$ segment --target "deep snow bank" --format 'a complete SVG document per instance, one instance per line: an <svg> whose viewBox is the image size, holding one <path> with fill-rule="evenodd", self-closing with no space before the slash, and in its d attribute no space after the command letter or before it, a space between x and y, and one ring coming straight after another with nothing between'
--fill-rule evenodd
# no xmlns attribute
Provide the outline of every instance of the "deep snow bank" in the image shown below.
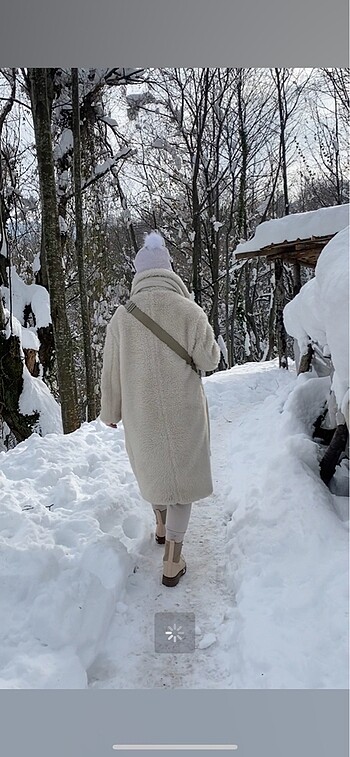
<svg viewBox="0 0 350 757"><path fill-rule="evenodd" d="M109 429L96 420L67 436L48 435L44 438L34 435L10 452L0 454L0 688L85 688L87 679L86 672L99 651L127 576L134 566L134 557L145 534L149 534L150 515L146 504L141 500L125 454L122 429Z"/></svg>
<svg viewBox="0 0 350 757"><path fill-rule="evenodd" d="M340 410L348 418L349 388L349 227L339 232L326 246L320 255L315 270L315 277L305 284L297 295L284 309L284 321L287 332L297 339L302 354L306 351L310 340L316 342L326 353L331 355L334 368L332 387Z"/></svg>
<svg viewBox="0 0 350 757"><path fill-rule="evenodd" d="M320 412L330 387L330 377L316 378L306 373L296 378L294 371L281 371L271 363L239 365L221 376L215 374L207 379L206 388L214 418L223 416L223 426L232 429L227 448L227 473L224 492L227 516L225 577L236 602L231 611L232 624L229 644L235 688L344 688L348 681L348 498L333 495L319 478L319 446L312 440L313 422Z"/></svg>

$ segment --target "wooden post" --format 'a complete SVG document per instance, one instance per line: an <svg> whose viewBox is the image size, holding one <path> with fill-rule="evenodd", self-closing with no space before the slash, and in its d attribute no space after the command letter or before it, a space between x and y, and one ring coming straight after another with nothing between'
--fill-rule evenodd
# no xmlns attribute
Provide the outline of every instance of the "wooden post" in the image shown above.
<svg viewBox="0 0 350 757"><path fill-rule="evenodd" d="M320 463L320 475L323 482L328 485L335 472L337 464L341 454L345 449L348 437L348 429L346 423L337 426L331 441Z"/></svg>
<svg viewBox="0 0 350 757"><path fill-rule="evenodd" d="M307 352L303 354L300 360L300 361L297 373L298 375L301 373L308 372L310 369L313 353L314 352L311 343L308 346L308 348Z"/></svg>
<svg viewBox="0 0 350 757"><path fill-rule="evenodd" d="M278 257L275 261L275 275L276 297L276 322L277 340L279 360L279 367L281 367L288 370L287 347L287 339L283 319L283 311L285 303L283 276L283 261Z"/></svg>

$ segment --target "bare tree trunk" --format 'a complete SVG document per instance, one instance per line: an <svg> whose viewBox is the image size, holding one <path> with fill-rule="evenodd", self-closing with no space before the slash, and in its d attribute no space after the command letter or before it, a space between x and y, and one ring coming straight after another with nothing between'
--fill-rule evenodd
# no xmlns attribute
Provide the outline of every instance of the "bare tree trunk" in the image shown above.
<svg viewBox="0 0 350 757"><path fill-rule="evenodd" d="M299 366L297 372L298 376L301 373L305 373L309 371L310 370L313 354L313 348L311 343L310 343L307 348L307 352L302 355L300 359Z"/></svg>
<svg viewBox="0 0 350 757"><path fill-rule="evenodd" d="M39 360L43 370L43 377L46 383L52 388L52 384L54 380L55 360L55 347L52 322L46 326L37 328L37 335L40 341L39 356ZM47 267L45 255L44 231L42 223L41 234L40 267L35 276L35 283L44 287L48 292L49 290Z"/></svg>
<svg viewBox="0 0 350 757"><path fill-rule="evenodd" d="M68 322L66 309L64 273L62 264L60 240L51 133L51 121L48 104L49 71L44 68L30 68L28 72L31 88L31 98L37 156L42 209L43 236L48 277L52 319L58 371L58 381L61 404L62 419L64 432L68 434L80 426L79 417L71 335Z"/></svg>
<svg viewBox="0 0 350 757"><path fill-rule="evenodd" d="M284 79L283 75L281 80L279 68L275 68L280 124L280 147L284 200L284 209L285 215L289 215L289 206L288 183L287 170L286 147L285 132L287 115L284 106L285 98ZM280 367L288 368L288 362L286 352L286 334L283 319L284 298L283 275L283 260L281 259L275 262L276 284L277 289L276 304L276 320L279 360ZM301 284L300 277L300 266L297 262L293 264L293 289L295 295L300 289Z"/></svg>
<svg viewBox="0 0 350 757"><path fill-rule="evenodd" d="M242 69L240 69L237 87L238 114L239 116L239 134L242 159L242 165L240 177L238 197L238 219L237 223L238 227L237 233L238 239L243 235L246 240L247 236L246 192L247 169L248 157L248 146L243 109L243 95L242 91L243 87L243 76Z"/></svg>
<svg viewBox="0 0 350 757"><path fill-rule="evenodd" d="M240 68L238 72L237 93L238 116L239 122L239 136L242 162L240 175L238 196L237 229L237 240L243 236L246 240L248 234L246 204L246 189L247 175L248 151L249 153L244 115L243 88L243 72ZM250 305L249 295L250 275L250 265L248 261L244 268L244 320L246 335L249 335ZM253 358L250 343L250 336L249 338L249 352L247 352L248 345L245 346L245 360L250 362Z"/></svg>
<svg viewBox="0 0 350 757"><path fill-rule="evenodd" d="M349 432L345 423L337 426L331 441L320 463L320 475L323 482L328 485L335 472L340 456L345 449Z"/></svg>
<svg viewBox="0 0 350 757"><path fill-rule="evenodd" d="M335 119L335 172L336 180L337 202L338 205L342 204L341 178L340 167L339 144L339 128L338 109L336 91L334 86L334 97Z"/></svg>
<svg viewBox="0 0 350 757"><path fill-rule="evenodd" d="M283 264L280 259L276 259L275 264L276 301L276 323L277 337L279 361L279 366L282 368L288 369L288 367L286 333L283 320L283 312L285 301L283 278Z"/></svg>
<svg viewBox="0 0 350 757"><path fill-rule="evenodd" d="M241 286L242 279L245 272L245 265L243 265L240 270L236 284L235 294L231 316L230 331L230 343L232 364L234 365L236 357L235 350L235 323L240 294Z"/></svg>
<svg viewBox="0 0 350 757"><path fill-rule="evenodd" d="M198 166L194 172L192 185L193 199L193 227L195 235L193 245L193 260L192 267L193 271L192 286L196 302L200 305L202 304L202 296L201 287L202 289L200 268L201 262L201 231L200 210L200 206L197 186ZM198 158L198 164L199 162L199 156Z"/></svg>
<svg viewBox="0 0 350 757"><path fill-rule="evenodd" d="M268 322L268 347L266 355L266 360L268 361L272 359L274 353L275 341L275 323L276 301L276 288L271 292L270 302L270 306Z"/></svg>
<svg viewBox="0 0 350 757"><path fill-rule="evenodd" d="M288 185L287 172L286 149L285 135L286 119L283 104L283 97L285 96L284 89L284 81L283 77L281 81L279 68L275 68L277 87L278 101L280 124L280 141L282 173L283 181L284 203L284 207L285 215L289 215L289 206Z"/></svg>
<svg viewBox="0 0 350 757"><path fill-rule="evenodd" d="M118 190L120 200L123 210L128 210L128 205L127 198L125 194L121 185L119 176L118 171L113 172L112 169L112 175L113 173L115 183ZM132 222L130 221L127 226L128 235L130 240L131 245L133 248L136 255L138 251L138 248L134 226Z"/></svg>
<svg viewBox="0 0 350 757"><path fill-rule="evenodd" d="M229 304L230 298L231 283L230 276L230 266L231 258L228 241L226 238L225 251L225 330L226 342L228 358L228 368L231 368L233 364L232 361L232 352L230 336Z"/></svg>
<svg viewBox="0 0 350 757"><path fill-rule="evenodd" d="M81 186L81 152L80 129L80 113L79 92L78 69L72 68L72 118L74 153L74 185L75 207L76 242L76 250L79 281L79 287L83 333L83 343L86 378L87 412L87 420L90 421L96 419L96 407L94 385L93 365L91 345L91 332L85 272L84 247L83 220Z"/></svg>
<svg viewBox="0 0 350 757"><path fill-rule="evenodd" d="M295 297L299 292L301 288L301 268L300 263L296 262L295 261L292 265L293 285L293 297Z"/></svg>
<svg viewBox="0 0 350 757"><path fill-rule="evenodd" d="M245 362L249 362L253 361L253 357L251 341L250 324L250 299L249 294L251 265L249 259L245 267L244 278L244 326L246 335L246 339L249 338L249 343L245 342Z"/></svg>
<svg viewBox="0 0 350 757"><path fill-rule="evenodd" d="M233 220L233 212L235 196L235 184L233 176L232 185L232 190L228 225L226 230L225 241L225 319L226 339L226 343L228 355L228 368L233 367L233 360L231 339L230 332L230 314L229 310L231 290L231 274L232 254L230 240L230 235L232 230Z"/></svg>

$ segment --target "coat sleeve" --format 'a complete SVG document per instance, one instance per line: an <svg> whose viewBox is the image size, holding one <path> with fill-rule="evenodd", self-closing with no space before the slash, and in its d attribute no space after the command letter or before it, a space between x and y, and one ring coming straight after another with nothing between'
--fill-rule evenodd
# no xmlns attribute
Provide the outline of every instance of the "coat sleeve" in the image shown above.
<svg viewBox="0 0 350 757"><path fill-rule="evenodd" d="M213 371L217 366L220 359L220 349L215 339L214 331L213 330L204 311L202 311L198 320L193 351L192 356L197 368L203 371Z"/></svg>
<svg viewBox="0 0 350 757"><path fill-rule="evenodd" d="M121 390L120 373L119 344L115 332L112 331L111 324L108 324L106 334L103 357L103 364L101 382L101 405L100 418L104 423L108 424L112 423L116 424L121 421Z"/></svg>

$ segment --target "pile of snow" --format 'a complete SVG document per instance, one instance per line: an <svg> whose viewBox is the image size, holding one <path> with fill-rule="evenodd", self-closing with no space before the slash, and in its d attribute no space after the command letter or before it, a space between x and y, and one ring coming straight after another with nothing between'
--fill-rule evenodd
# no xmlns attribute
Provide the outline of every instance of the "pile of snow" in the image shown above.
<svg viewBox="0 0 350 757"><path fill-rule="evenodd" d="M33 327L29 327L25 328L26 327L21 326L21 343L22 349L33 350L38 352L40 348L40 342L38 338L35 330Z"/></svg>
<svg viewBox="0 0 350 757"><path fill-rule="evenodd" d="M61 412L61 408L54 398L45 382L41 378L32 376L24 364L23 369L23 389L19 401L19 410L24 415L31 415L38 412L39 417L32 431L43 436L47 434L59 434L63 433L63 429Z"/></svg>
<svg viewBox="0 0 350 757"><path fill-rule="evenodd" d="M297 340L301 353L305 353L310 342L316 342L323 350L325 354L331 354L334 370L332 386L340 410L347 418L349 398L349 226L334 236L321 253L315 269L315 277L305 284L297 295L284 309L284 321L287 332Z"/></svg>
<svg viewBox="0 0 350 757"><path fill-rule="evenodd" d="M242 253L261 250L265 247L274 244L300 239L307 239L311 237L320 237L335 234L349 225L349 204L346 205L327 207L304 213L291 214L282 218L267 221L257 226L255 233L252 239L238 245L235 251L237 253Z"/></svg>
<svg viewBox="0 0 350 757"><path fill-rule="evenodd" d="M23 320L24 310L26 306L31 306L36 322L35 324L36 328L45 327L51 323L50 307L50 303L48 291L42 286L35 284L26 284L18 275L14 267L11 268L12 313L21 324ZM1 287L1 291L5 301L5 307L10 311L10 292L9 288Z"/></svg>
<svg viewBox="0 0 350 757"><path fill-rule="evenodd" d="M215 434L222 437L212 443L222 447L221 461L213 459L214 470L220 478L216 496L223 499L227 523L226 534L222 533L223 517L213 512L212 516L220 530L224 558L222 570L233 598L229 621L220 626L223 642L217 665L229 662L233 688L346 688L348 684L348 539L349 497L332 494L319 477L319 446L312 440L313 424L321 409L330 387L330 378L313 378L310 373L295 377L295 372L278 370L276 364L270 363L247 364L207 378L205 385ZM221 556L217 549L210 559L220 565ZM198 617L199 626L204 627L203 617Z"/></svg>
<svg viewBox="0 0 350 757"><path fill-rule="evenodd" d="M12 314L10 314L10 289L6 287L0 287L0 294L3 298L6 306L4 309L6 322L5 329L5 335L7 339L12 335L18 336L20 343L20 352L23 363L23 389L19 401L19 409L22 414L27 415L38 413L39 417L33 431L42 435L53 433L63 433L60 405L56 401L44 381L39 377L32 376L25 365L24 350L29 349L39 352L40 342L37 335L37 328L48 326L51 322L49 294L44 287L34 284L29 285L25 284L12 266L11 275ZM24 311L27 306L30 306L35 318L35 325L26 327L23 325Z"/></svg>
<svg viewBox="0 0 350 757"><path fill-rule="evenodd" d="M67 436L33 436L8 453L0 453L0 617L0 688L86 688L86 672L100 650L118 599L126 580L134 565L133 557L141 542L150 517L147 507L142 503L126 457L122 430L113 430L96 421Z"/></svg>
<svg viewBox="0 0 350 757"><path fill-rule="evenodd" d="M32 376L25 365L23 349L32 349L38 352L40 344L34 328L24 328L15 316L10 317L9 311L4 309L6 321L5 332L6 339L10 337L11 333L19 338L20 344L20 352L23 363L23 388L19 400L19 410L24 415L30 415L37 413L39 417L32 431L42 435L53 433L59 434L63 432L61 408L51 393L48 387L41 378Z"/></svg>
<svg viewBox="0 0 350 757"><path fill-rule="evenodd" d="M319 478L318 445L312 441L312 425L329 390L330 377L314 379L310 373L296 377L294 370L282 371L275 362L249 363L204 379L210 409L214 496L193 506L186 542L187 574L177 588L170 591L160 584L162 550L149 539L154 520L150 506L142 500L125 452L123 428L111 429L96 421L67 436L34 436L0 458L0 685L4 688L114 688L177 686L191 688L335 688L347 687L348 523L348 499L331 493ZM153 613L165 610L196 613L196 650L189 655L161 655L154 652Z"/></svg>
<svg viewBox="0 0 350 757"><path fill-rule="evenodd" d="M36 333L35 328L31 327L25 328L14 315L11 316L8 309L4 307L5 319L5 336L7 340L12 335L19 337L22 353L24 349L31 349L35 351L38 351L40 347L40 343Z"/></svg>
<svg viewBox="0 0 350 757"><path fill-rule="evenodd" d="M67 153L72 152L74 144L74 140L72 131L68 128L64 128L62 132L59 142L54 149L53 153L55 161L56 160L62 159Z"/></svg>

